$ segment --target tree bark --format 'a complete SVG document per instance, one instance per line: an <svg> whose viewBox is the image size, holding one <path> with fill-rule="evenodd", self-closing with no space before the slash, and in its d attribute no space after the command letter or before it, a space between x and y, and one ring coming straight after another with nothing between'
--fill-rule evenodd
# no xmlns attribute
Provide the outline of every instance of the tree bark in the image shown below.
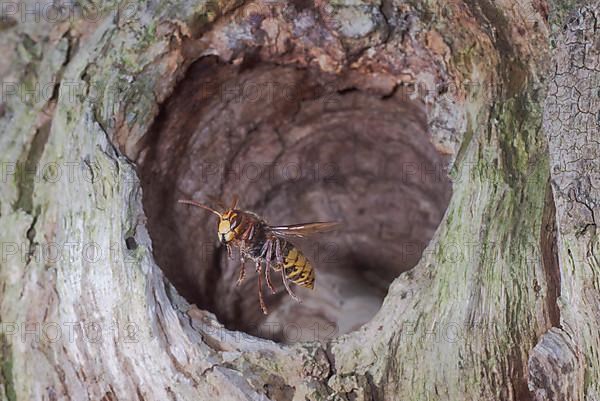
<svg viewBox="0 0 600 401"><path fill-rule="evenodd" d="M95 8L75 6L64 19L50 18L49 10L6 9L0 25L0 74L4 82L0 116L1 148L0 239L1 393L3 400L189 400L218 398L239 400L595 400L600 398L599 271L595 217L598 211L600 96L600 6L538 1L526 4L508 0L446 3L381 1L208 2L185 0L178 3L150 2ZM378 260L380 281L395 277L377 314L360 328L336 337L290 344L263 339L222 324L237 315L214 300L234 296L222 287L235 264L218 263L223 272L212 289L212 261L189 262L198 255L185 249L214 236L212 222L169 207L175 195L233 194L219 175L197 184L190 169L222 151L229 158L244 157L242 139L269 131L294 158L295 140L314 130L318 146L328 139L342 145L351 126L377 128L356 145L383 154L395 140L403 143L398 152L412 162L443 163L452 183L451 193L445 181L426 189L421 179L405 199L379 181L360 216L358 180L346 180L347 196L324 183L293 210L323 212L313 197L325 192L357 232L347 233L353 247ZM293 103L274 97L264 110L235 108L231 100L209 104L177 84L193 85L208 76L212 81L293 82ZM386 239L393 252L380 250L374 222L388 218L375 212L376 199L386 205L390 220L403 224L396 211L422 201L423 217L414 222L419 254L407 264L394 265L395 239ZM267 187L241 186L250 203L273 211L272 219L299 217L285 209L299 195L278 182ZM271 153L272 140L253 146L248 161ZM227 125L228 141L220 149L216 131ZM314 106L323 97L335 100L333 110ZM187 108L181 97L190 96L200 106ZM308 311L319 311L319 302L306 301ZM262 193L279 192L272 204ZM340 147L333 147L330 156L338 160ZM358 243L362 226L368 239ZM331 283L342 274L331 269ZM217 111L227 108L231 122Z"/></svg>

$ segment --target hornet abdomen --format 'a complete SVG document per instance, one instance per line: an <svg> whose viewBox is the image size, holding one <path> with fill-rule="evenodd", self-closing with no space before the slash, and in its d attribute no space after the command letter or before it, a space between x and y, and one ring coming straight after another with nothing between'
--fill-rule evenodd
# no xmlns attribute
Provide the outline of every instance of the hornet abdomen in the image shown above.
<svg viewBox="0 0 600 401"><path fill-rule="evenodd" d="M315 275L313 266L300 250L290 243L286 241L283 247L282 252L284 263L284 273L289 280L298 285L306 288L313 289L314 287Z"/></svg>

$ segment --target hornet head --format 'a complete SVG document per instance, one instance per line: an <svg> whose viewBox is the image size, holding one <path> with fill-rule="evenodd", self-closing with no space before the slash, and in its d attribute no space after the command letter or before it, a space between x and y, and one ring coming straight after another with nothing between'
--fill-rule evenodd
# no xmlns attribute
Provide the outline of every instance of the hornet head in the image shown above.
<svg viewBox="0 0 600 401"><path fill-rule="evenodd" d="M188 204L202 208L215 214L220 218L217 226L217 232L218 238L221 243L226 244L234 240L239 233L240 227L241 217L238 210L234 209L237 207L237 197L235 197L232 206L223 212L219 212L207 206L191 200L180 200L177 202L184 204Z"/></svg>

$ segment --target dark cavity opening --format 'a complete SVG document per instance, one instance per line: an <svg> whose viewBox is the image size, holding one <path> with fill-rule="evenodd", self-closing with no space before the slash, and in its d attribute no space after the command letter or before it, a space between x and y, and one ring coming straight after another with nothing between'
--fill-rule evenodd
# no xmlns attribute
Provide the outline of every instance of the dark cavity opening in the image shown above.
<svg viewBox="0 0 600 401"><path fill-rule="evenodd" d="M378 310L392 280L416 264L442 218L450 198L451 186L445 170L446 162L429 142L423 106L396 95L383 95L355 89L350 77L256 61L235 65L221 62L215 57L204 57L193 64L161 110L138 161L144 188L144 202L156 260L172 283L188 301L212 312L229 328L284 342L323 340L354 330L371 319ZM210 212L176 203L179 198L192 199L215 206L210 197L229 203L235 193L239 195L241 208L255 212L274 225L330 220L342 221L343 225L339 231L294 242L311 260L316 270L315 290L291 287L303 301L300 305L287 295L278 275L274 275L278 294L272 295L264 286L264 294L271 314L264 316L259 309L256 274L251 263L247 264L247 277L242 286L235 288L240 263L236 252L232 261L217 240L217 218Z"/></svg>

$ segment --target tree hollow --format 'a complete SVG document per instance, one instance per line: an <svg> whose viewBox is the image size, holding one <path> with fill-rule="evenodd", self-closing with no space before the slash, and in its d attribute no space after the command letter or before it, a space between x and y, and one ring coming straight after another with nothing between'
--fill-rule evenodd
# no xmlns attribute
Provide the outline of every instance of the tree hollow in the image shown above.
<svg viewBox="0 0 600 401"><path fill-rule="evenodd" d="M396 94L384 95L356 89L350 77L325 73L316 69L285 66L254 60L235 65L211 56L195 61L162 109L145 143L139 163L144 189L144 202L156 260L180 293L190 302L213 312L229 328L284 342L323 340L357 329L377 312L392 280L416 264L442 218L450 198L451 186L445 170L446 162L429 141L422 106ZM239 288L235 287L240 264L237 252L229 260L226 250L217 243L217 217L205 210L177 204L178 199L192 199L218 208L215 198L228 205L235 193L240 196L240 207L257 213L274 225L333 220L343 223L339 231L292 242L305 252L317 270L315 290L291 287L304 302L298 304L286 293L279 274L272 275L277 292L273 295L263 283L263 291L270 313L264 317L258 305L257 278L253 264L247 263L247 278Z"/></svg>

